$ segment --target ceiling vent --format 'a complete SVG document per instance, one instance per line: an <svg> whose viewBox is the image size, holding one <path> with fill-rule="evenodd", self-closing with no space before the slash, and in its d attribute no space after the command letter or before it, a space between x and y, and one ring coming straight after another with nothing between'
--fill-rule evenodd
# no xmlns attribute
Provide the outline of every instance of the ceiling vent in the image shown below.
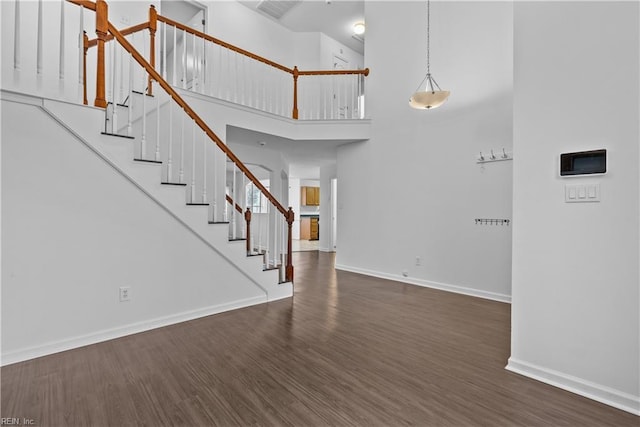
<svg viewBox="0 0 640 427"><path fill-rule="evenodd" d="M294 7L299 4L303 0L290 0L286 1L282 0L261 0L258 4L256 8L260 11L277 20L281 18Z"/></svg>

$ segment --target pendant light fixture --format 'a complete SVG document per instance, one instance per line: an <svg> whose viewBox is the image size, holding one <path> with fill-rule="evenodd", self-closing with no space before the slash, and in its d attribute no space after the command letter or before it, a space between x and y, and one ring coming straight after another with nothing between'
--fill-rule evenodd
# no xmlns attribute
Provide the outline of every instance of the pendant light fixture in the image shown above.
<svg viewBox="0 0 640 427"><path fill-rule="evenodd" d="M447 99L450 93L449 91L443 91L432 76L430 72L430 0L427 0L427 73L425 77L418 86L415 92L410 99L409 104L412 108L419 109L431 109L436 108L443 104Z"/></svg>

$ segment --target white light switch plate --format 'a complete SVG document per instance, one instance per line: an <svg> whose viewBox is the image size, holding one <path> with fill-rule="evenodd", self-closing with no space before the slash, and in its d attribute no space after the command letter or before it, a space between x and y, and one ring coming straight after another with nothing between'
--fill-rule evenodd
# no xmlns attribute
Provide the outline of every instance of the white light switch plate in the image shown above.
<svg viewBox="0 0 640 427"><path fill-rule="evenodd" d="M579 203L600 202L600 184L565 184L565 202L570 203Z"/></svg>

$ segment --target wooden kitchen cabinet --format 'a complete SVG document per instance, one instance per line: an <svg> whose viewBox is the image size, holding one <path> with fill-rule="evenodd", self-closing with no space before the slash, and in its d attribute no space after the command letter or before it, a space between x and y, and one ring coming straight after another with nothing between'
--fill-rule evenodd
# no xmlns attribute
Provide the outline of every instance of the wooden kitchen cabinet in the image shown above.
<svg viewBox="0 0 640 427"><path fill-rule="evenodd" d="M301 217L300 232L300 240L310 240L310 218L308 217Z"/></svg>
<svg viewBox="0 0 640 427"><path fill-rule="evenodd" d="M300 232L300 240L319 240L319 217L306 217L301 217Z"/></svg>
<svg viewBox="0 0 640 427"><path fill-rule="evenodd" d="M307 206L319 206L320 202L320 187L301 187L301 199L302 205Z"/></svg>
<svg viewBox="0 0 640 427"><path fill-rule="evenodd" d="M319 238L319 218L315 217L311 217L310 220L310 236L309 240L318 240Z"/></svg>

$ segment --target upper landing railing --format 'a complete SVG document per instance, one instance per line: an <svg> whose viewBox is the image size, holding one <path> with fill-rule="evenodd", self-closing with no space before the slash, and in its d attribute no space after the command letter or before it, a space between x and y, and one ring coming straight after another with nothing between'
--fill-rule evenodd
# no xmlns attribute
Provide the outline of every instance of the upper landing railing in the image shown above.
<svg viewBox="0 0 640 427"><path fill-rule="evenodd" d="M295 119L313 120L364 119L364 82L370 70L335 70L313 71L298 70L297 66L290 68L223 41L158 14L152 5L149 10L148 21L120 30L124 36L134 35L133 45L148 58L149 62L172 86L250 107L278 115ZM96 105L104 106L104 81L98 68L94 83L92 76L85 76L84 82L96 84ZM100 34L94 39L84 38L85 57L99 42ZM67 0L90 9L93 3L83 0ZM109 34L104 37L105 43L114 37Z"/></svg>

